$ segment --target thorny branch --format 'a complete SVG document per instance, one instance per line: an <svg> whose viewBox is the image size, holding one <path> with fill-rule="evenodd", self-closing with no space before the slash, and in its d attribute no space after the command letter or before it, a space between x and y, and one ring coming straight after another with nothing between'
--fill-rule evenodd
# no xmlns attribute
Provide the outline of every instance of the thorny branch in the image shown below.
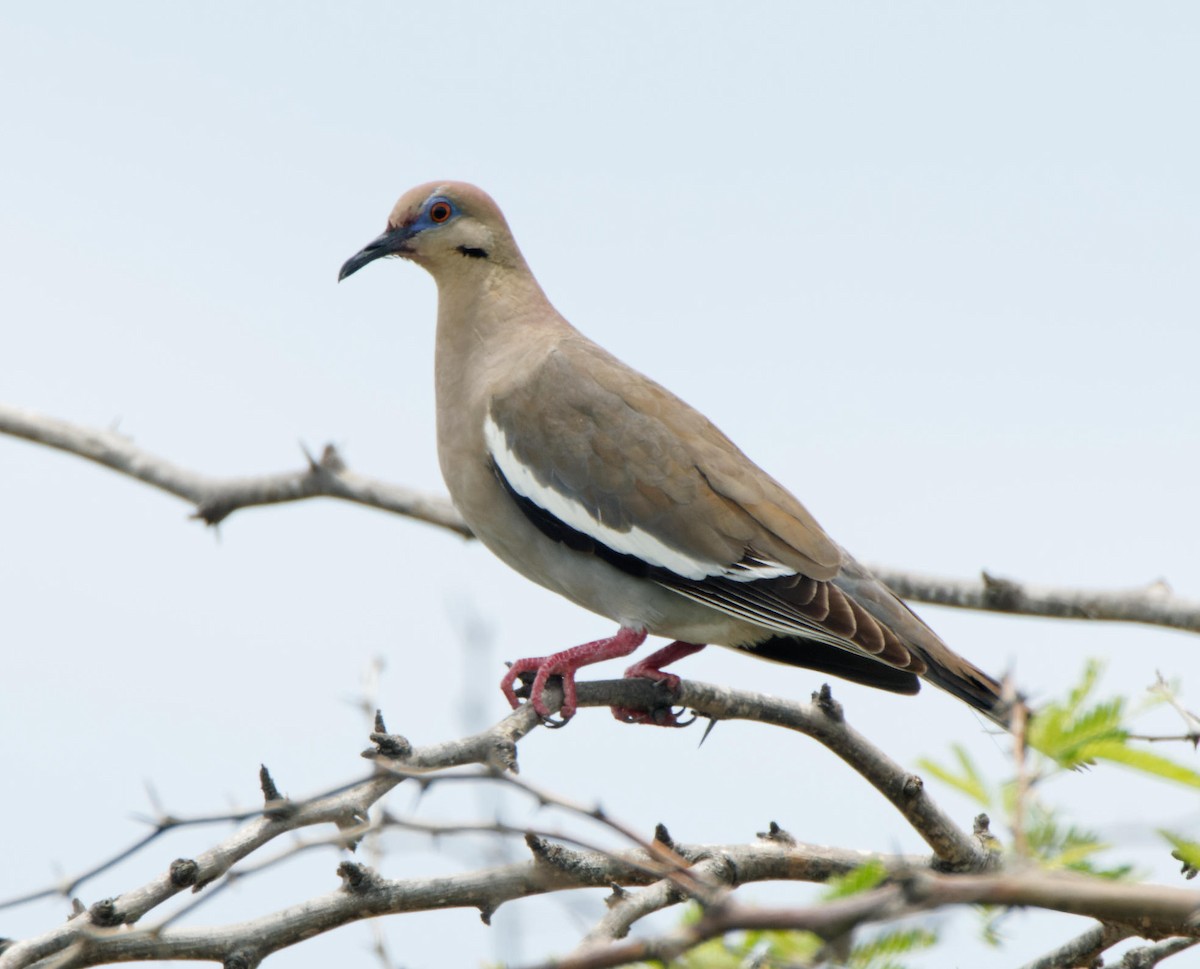
<svg viewBox="0 0 1200 969"><path fill-rule="evenodd" d="M609 912L575 953L549 966L595 969L640 959L669 957L710 938L741 928L804 928L831 940L857 927L950 905L1032 906L1090 916L1102 922L1136 927L1136 933L1149 938L1200 938L1200 893L1161 886L1118 884L1103 879L1032 870L997 871L994 856L942 814L918 781L850 728L826 688L808 705L702 684L684 682L679 699L706 717L754 720L803 732L827 746L880 790L935 850L930 858L847 851L799 843L774 824L751 845L692 845L675 843L661 826L652 841L643 839L599 809L578 805L515 777L516 743L540 723L531 709L523 706L485 732L456 741L415 748L377 722L369 755L376 769L370 777L305 801L284 801L265 770L261 780L266 803L236 832L196 858L176 860L163 875L145 885L78 911L70 921L40 936L11 944L0 956L0 969L18 969L51 960L58 969L149 959L211 960L228 965L255 966L268 954L344 924L383 915L452 907L474 907L487 919L505 901L568 889L620 886ZM362 865L345 861L339 868L341 889L243 923L203 929L176 927L180 913L147 928L139 925L152 910L188 887L196 891L251 867L234 867L283 833L330 822L338 828L327 843L351 848L369 831L392 825L441 835L483 830L499 835L524 834L533 859L490 869L428 879L390 880ZM601 823L635 844L622 851L601 850L571 835L494 823L448 826L396 818L385 812L372 822L368 810L390 790L406 779L419 784L490 780L513 785L537 801ZM862 895L802 908L766 909L741 905L729 894L739 884L767 880L822 881L871 860L884 866L888 882ZM637 679L579 684L580 706L649 706L664 699L655 685ZM702 904L700 921L662 937L620 942L640 917L690 897ZM1119 937L1109 932L1087 942L1097 947ZM443 771L479 764L475 774ZM306 842L276 857L317 846Z"/></svg>
<svg viewBox="0 0 1200 969"><path fill-rule="evenodd" d="M1200 900L1196 893L1159 887L1119 885L1107 880L1061 872L1024 871L1015 873L948 876L926 871L897 875L891 883L875 890L818 905L774 909L745 906L728 899L707 909L698 921L664 935L583 949L565 958L541 963L536 969L605 969L648 960L668 962L700 943L736 930L798 930L812 932L827 940L838 939L862 925L901 918L950 904L976 904L1036 907L1099 918L1130 920L1129 888L1138 896L1136 920L1144 933L1168 935L1200 935L1200 925L1195 922ZM1192 942L1191 938L1172 943Z"/></svg>
<svg viewBox="0 0 1200 969"><path fill-rule="evenodd" d="M103 863L55 886L0 904L0 908L53 894L67 894L178 826L222 820L244 821L239 830L197 858L175 861L164 875L141 887L77 911L67 923L37 938L0 945L0 968L46 965L69 967L148 959L207 959L231 966L256 966L267 954L339 925L383 914L462 906L478 908L485 919L504 901L568 888L607 887L613 891L608 912L570 956L546 966L597 969L633 960L670 958L699 943L739 928L805 928L831 940L861 925L955 904L1034 906L1094 917L1097 926L1029 966L1048 969L1094 959L1119 940L1135 935L1166 940L1128 953L1120 965L1149 967L1200 940L1200 894L1183 890L1032 871L1000 872L983 815L971 835L952 822L924 791L920 778L905 771L847 724L826 688L807 705L686 681L675 696L666 697L650 682L621 680L579 684L579 705L641 707L680 703L711 719L748 719L793 729L818 740L862 775L894 805L934 851L930 858L854 852L798 843L775 825L753 845L676 845L661 826L654 839L644 839L596 808L582 807L514 778L517 741L539 724L524 707L480 735L416 750L376 725L373 776L300 803L282 800L264 771L265 808L244 814L185 819L161 816L147 836ZM134 924L184 888L216 890L236 874L245 875L300 851L329 846L352 848L364 835L387 826L440 835L474 832L526 836L533 860L447 878L389 881L362 865L343 863L341 890L239 925L199 930L174 927L194 906L185 906L148 929ZM138 447L117 431L89 429L0 404L0 431L92 460L193 503L194 517L214 526L240 508L330 496L428 522L470 538L470 531L448 501L352 473L332 445L300 471L255 477L213 478L180 467ZM904 598L965 608L1064 618L1140 622L1200 633L1200 604L1179 599L1161 581L1143 589L1113 592L1031 586L987 575L976 581L940 579L877 568L875 572ZM367 812L397 784L410 779L418 783L497 780L517 786L540 803L599 821L633 846L614 853L557 831L493 823L444 825ZM870 892L815 906L775 910L742 906L729 893L740 883L772 879L822 881L873 859L890 873L886 884ZM659 938L622 942L641 917L689 898L701 903L700 921ZM333 822L336 834L300 843L253 864L239 864L283 833ZM1199 721L1161 685L1195 743ZM474 764L484 769L471 775L441 773L449 767Z"/></svg>
<svg viewBox="0 0 1200 969"><path fill-rule="evenodd" d="M181 498L196 506L193 517L215 526L238 509L322 497L332 497L372 507L439 526L469 537L471 533L449 501L350 472L333 445L327 445L319 459L306 453L308 464L304 470L253 477L212 477L184 468L135 445L129 437L116 431L83 427L0 403L0 432L80 456Z"/></svg>
<svg viewBox="0 0 1200 969"><path fill-rule="evenodd" d="M1049 953L1023 966L1022 969L1072 969L1079 966L1092 966L1104 951L1134 934L1131 929L1119 925L1100 923Z"/></svg>
<svg viewBox="0 0 1200 969"><path fill-rule="evenodd" d="M430 495L354 473L332 445L326 445L320 458L308 456L308 466L302 470L255 477L215 478L178 466L140 447L118 431L88 428L0 403L0 432L80 456L184 499L195 506L194 517L214 526L239 509L323 497L336 498L409 517L470 537L470 530L447 498ZM979 579L940 578L876 566L872 570L901 597L925 603L985 611L1071 619L1135 622L1200 633L1200 602L1180 599L1161 581L1133 590L1104 591L1032 585L983 573Z"/></svg>

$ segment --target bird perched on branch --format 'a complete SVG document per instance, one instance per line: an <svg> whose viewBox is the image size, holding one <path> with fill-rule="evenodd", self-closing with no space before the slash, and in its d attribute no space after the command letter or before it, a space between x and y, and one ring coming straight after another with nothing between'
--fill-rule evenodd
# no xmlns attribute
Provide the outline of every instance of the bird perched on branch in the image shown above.
<svg viewBox="0 0 1200 969"><path fill-rule="evenodd" d="M661 668L712 643L896 693L915 694L921 677L1004 725L1007 707L998 682L952 651L887 588L830 538L795 497L751 461L704 416L579 333L554 309L528 267L498 206L483 190L460 182L433 182L411 189L396 203L383 233L341 266L340 281L380 257L399 256L426 268L438 285L436 353L437 438L441 469L454 503L479 540L521 574L620 625L615 635L556 653L515 662L501 684L514 707L516 678L534 674L529 700L542 718L552 715L543 695L549 676L563 678L562 718L576 712L575 673L582 666L632 653L650 634L674 640L625 672L678 686L678 678ZM615 710L622 720L647 720L645 712ZM674 714L658 712L657 722L675 723Z"/></svg>

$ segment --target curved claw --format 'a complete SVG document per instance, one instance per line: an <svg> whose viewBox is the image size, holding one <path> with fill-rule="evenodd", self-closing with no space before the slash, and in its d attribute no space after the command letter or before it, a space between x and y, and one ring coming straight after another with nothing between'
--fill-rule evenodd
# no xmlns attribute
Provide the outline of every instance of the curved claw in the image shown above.
<svg viewBox="0 0 1200 969"><path fill-rule="evenodd" d="M677 727L686 727L697 721L699 715L693 710L690 718L681 722L676 718L687 709L682 706L677 713L673 710L669 711L672 721L670 726Z"/></svg>
<svg viewBox="0 0 1200 969"><path fill-rule="evenodd" d="M688 727L698 719L698 715L693 712L690 718L682 721L677 718L687 709L685 707L675 708L668 706L662 706L649 710L643 710L621 707L612 707L611 711L614 717L623 723L634 724L642 724L673 728Z"/></svg>

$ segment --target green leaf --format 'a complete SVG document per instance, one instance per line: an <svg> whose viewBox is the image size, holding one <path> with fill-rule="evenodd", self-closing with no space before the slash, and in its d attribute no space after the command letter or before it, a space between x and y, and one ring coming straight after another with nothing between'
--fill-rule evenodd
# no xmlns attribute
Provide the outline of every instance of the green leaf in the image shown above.
<svg viewBox="0 0 1200 969"><path fill-rule="evenodd" d="M921 928L908 928L884 932L856 945L852 948L848 963L851 969L902 969L902 964L895 958L934 947L938 941L937 933Z"/></svg>
<svg viewBox="0 0 1200 969"><path fill-rule="evenodd" d="M1071 692L1065 705L1065 710L1070 714L1076 713L1090 695L1096 684L1103 670L1103 665L1099 660L1091 659L1086 663L1083 675L1079 683Z"/></svg>
<svg viewBox="0 0 1200 969"><path fill-rule="evenodd" d="M1092 760L1106 760L1133 768L1141 772L1193 787L1200 787L1200 773L1184 765L1165 757L1144 749L1132 747L1127 743L1108 740L1100 740L1084 746L1081 751Z"/></svg>
<svg viewBox="0 0 1200 969"><path fill-rule="evenodd" d="M1173 847L1172 856L1183 863L1185 876L1191 880L1200 870L1200 843L1188 840L1165 830L1159 830L1160 834L1172 843Z"/></svg>
<svg viewBox="0 0 1200 969"><path fill-rule="evenodd" d="M918 761L919 768L961 792L985 808L991 808L994 798L964 747L959 744L954 744L951 749L958 763L958 772L948 769L925 757Z"/></svg>
<svg viewBox="0 0 1200 969"><path fill-rule="evenodd" d="M837 899L861 893L877 886L887 877L887 870L881 861L873 860L842 875L830 878L821 897L827 900Z"/></svg>
<svg viewBox="0 0 1200 969"><path fill-rule="evenodd" d="M1062 767L1072 769L1092 762L1082 748L1099 741L1124 741L1129 735L1122 725L1124 710L1124 700L1117 698L1097 705L1086 711L1050 704L1038 712L1031 722L1027 737L1030 747L1057 762Z"/></svg>
<svg viewBox="0 0 1200 969"><path fill-rule="evenodd" d="M1056 812L1034 801L1030 806L1026 831L1027 842L1034 856L1044 865L1050 868L1067 869L1114 880L1130 875L1131 867L1127 865L1104 867L1094 862L1094 856L1111 848L1093 832L1061 822Z"/></svg>

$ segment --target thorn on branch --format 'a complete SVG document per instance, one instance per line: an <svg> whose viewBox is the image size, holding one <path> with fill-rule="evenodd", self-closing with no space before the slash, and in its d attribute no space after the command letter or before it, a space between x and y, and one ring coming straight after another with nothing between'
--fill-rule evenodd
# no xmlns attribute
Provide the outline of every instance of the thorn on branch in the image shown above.
<svg viewBox="0 0 1200 969"><path fill-rule="evenodd" d="M299 445L300 449L307 463L310 474L318 471L320 466L319 460L313 456L304 442L300 440Z"/></svg>
<svg viewBox="0 0 1200 969"><path fill-rule="evenodd" d="M839 723L844 722L844 711L841 705L833 697L830 685L826 683L821 686L820 690L812 695L812 699L822 713L832 720Z"/></svg>
<svg viewBox="0 0 1200 969"><path fill-rule="evenodd" d="M347 469L347 464L336 447L333 443L327 443L323 449L319 465L321 469L335 474L343 472Z"/></svg>
<svg viewBox="0 0 1200 969"><path fill-rule="evenodd" d="M262 792L264 798L265 816L272 820L282 820L293 814L294 808L279 791L266 766L260 765L259 779Z"/></svg>
<svg viewBox="0 0 1200 969"><path fill-rule="evenodd" d="M536 859L543 859L548 852L551 846L549 842L537 835L530 833L525 836L525 843Z"/></svg>
<svg viewBox="0 0 1200 969"><path fill-rule="evenodd" d="M611 886L611 894L604 899L605 906L611 909L620 904L628 898L630 894L620 884L613 883Z"/></svg>
<svg viewBox="0 0 1200 969"><path fill-rule="evenodd" d="M221 523L234 509L231 503L226 500L206 499L197 503L195 511L188 517L193 520L202 520L207 526L215 527Z"/></svg>
<svg viewBox="0 0 1200 969"><path fill-rule="evenodd" d="M655 826L654 840L673 850L674 850L675 844L665 825L660 822Z"/></svg>
<svg viewBox="0 0 1200 969"><path fill-rule="evenodd" d="M564 871L573 871L577 866L577 853L560 845L551 842L544 838L531 833L526 835L525 841L538 862L543 862Z"/></svg>
<svg viewBox="0 0 1200 969"><path fill-rule="evenodd" d="M1019 611L1024 597L1020 586L1013 581L992 575L984 571L980 573L983 586L983 600L985 609L1001 612L1014 612Z"/></svg>
<svg viewBox="0 0 1200 969"><path fill-rule="evenodd" d="M974 818L973 827L973 835L980 844L993 860L998 861L1002 846L1000 841L990 830L990 817L985 813L981 813Z"/></svg>
<svg viewBox="0 0 1200 969"><path fill-rule="evenodd" d="M228 955L223 962L223 969L255 969L259 964L260 960L254 953L246 949L238 949Z"/></svg>
<svg viewBox="0 0 1200 969"><path fill-rule="evenodd" d="M773 820L769 822L768 832L756 832L756 836L762 840L779 843L784 845L793 846L797 843L795 838L787 831L783 829Z"/></svg>
<svg viewBox="0 0 1200 969"><path fill-rule="evenodd" d="M259 776L261 789L266 802L281 800L283 799L269 772L265 764L260 766Z"/></svg>
<svg viewBox="0 0 1200 969"><path fill-rule="evenodd" d="M343 887L346 891L356 894L365 894L378 888L382 881L379 875L369 867L359 863L346 861L341 863L337 869L337 874L343 881Z"/></svg>
<svg viewBox="0 0 1200 969"><path fill-rule="evenodd" d="M368 736L375 747L362 753L368 759L382 757L399 760L405 759L411 755L413 749L411 743L404 736L383 732L373 732Z"/></svg>
<svg viewBox="0 0 1200 969"><path fill-rule="evenodd" d="M182 888L191 886L195 884L199 875L199 866L194 860L180 858L173 861L169 868L169 876L172 884L177 887Z"/></svg>
<svg viewBox="0 0 1200 969"><path fill-rule="evenodd" d="M117 898L107 898L93 904L89 910L90 919L93 925L104 928L109 928L117 926L123 923L124 919L117 909Z"/></svg>

